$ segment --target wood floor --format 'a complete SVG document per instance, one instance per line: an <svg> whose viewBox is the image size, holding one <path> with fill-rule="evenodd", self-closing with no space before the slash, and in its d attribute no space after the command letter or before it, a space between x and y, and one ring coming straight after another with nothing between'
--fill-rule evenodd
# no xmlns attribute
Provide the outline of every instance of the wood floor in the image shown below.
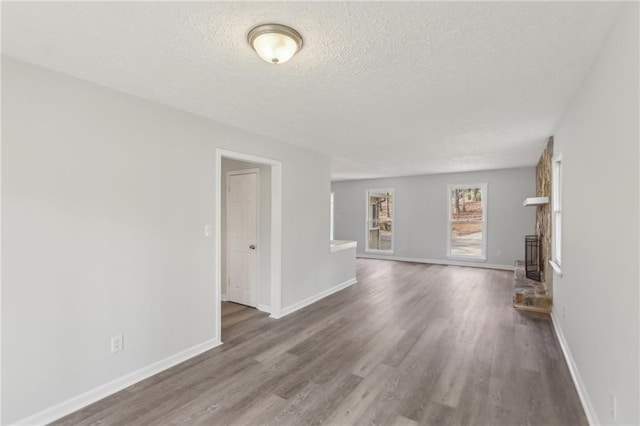
<svg viewBox="0 0 640 426"><path fill-rule="evenodd" d="M511 272L361 259L358 263L358 283L278 321L259 311L231 303L223 303L223 345L94 404L55 423L62 425L268 424L277 425L333 424L426 425L581 425L587 422L548 317L517 312L511 306Z"/></svg>

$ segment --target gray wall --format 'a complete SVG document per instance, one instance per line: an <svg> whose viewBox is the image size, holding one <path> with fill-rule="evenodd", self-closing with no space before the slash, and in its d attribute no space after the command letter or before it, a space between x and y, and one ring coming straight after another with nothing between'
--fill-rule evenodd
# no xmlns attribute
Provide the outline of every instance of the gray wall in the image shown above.
<svg viewBox="0 0 640 426"><path fill-rule="evenodd" d="M483 264L512 266L515 260L524 258L524 236L535 232L535 208L521 206L526 197L535 196L535 168L520 168L468 173L444 174L379 179L333 182L332 190L335 194L335 239L358 240L358 254L365 253L365 191L369 189L390 188L395 189L394 211L395 215L394 256L399 257L445 261L447 248L448 184L462 184L487 183L487 235L487 261ZM502 256L497 256L497 250L502 250Z"/></svg>
<svg viewBox="0 0 640 426"><path fill-rule="evenodd" d="M258 226L259 230L257 248L259 263L259 275L258 306L263 305L262 309L270 307L271 255L270 251L271 243L271 166L246 162L223 158L221 167L222 175L222 196L221 206L222 210L221 227L221 246L222 294L226 298L228 294L227 255L226 245L227 241L226 225L227 221L227 186L227 172L255 168L259 168L259 211Z"/></svg>
<svg viewBox="0 0 640 426"><path fill-rule="evenodd" d="M2 59L2 424L9 424L191 348L218 340L216 322L219 309L215 291L215 237L204 237L204 224L215 224L216 147L282 161L282 308L286 307L332 287L328 251L330 168L329 156L241 130L9 58ZM114 355L109 354L109 337L121 333L125 335L125 351Z"/></svg>
<svg viewBox="0 0 640 426"><path fill-rule="evenodd" d="M590 71L555 133L554 140L554 154L563 156L563 275L554 275L554 316L572 358L594 424L640 425L640 327L639 306L640 288L639 267L640 263L639 154L639 74L639 4L635 2L624 6ZM617 398L617 420L610 415L611 397Z"/></svg>

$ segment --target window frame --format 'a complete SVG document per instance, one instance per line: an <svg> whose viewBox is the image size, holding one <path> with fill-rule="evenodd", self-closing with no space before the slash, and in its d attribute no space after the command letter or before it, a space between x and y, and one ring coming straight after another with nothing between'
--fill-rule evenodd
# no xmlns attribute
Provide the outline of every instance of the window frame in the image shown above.
<svg viewBox="0 0 640 426"><path fill-rule="evenodd" d="M552 158L552 193L551 214L552 236L552 258L549 262L556 274L562 276L562 260L563 208L563 176L564 172L563 167L562 155L560 154Z"/></svg>
<svg viewBox="0 0 640 426"><path fill-rule="evenodd" d="M330 241L334 240L335 230L335 220L334 215L335 217L335 192L331 191L333 192L330 192L330 227L329 231L330 235Z"/></svg>
<svg viewBox="0 0 640 426"><path fill-rule="evenodd" d="M365 253L393 255L394 254L395 234L395 188L387 188L377 189L374 188L370 189L365 189ZM370 220L369 215L369 203L370 193L389 193L392 199L391 212L391 247L389 250L373 249L369 249L369 224Z"/></svg>
<svg viewBox="0 0 640 426"><path fill-rule="evenodd" d="M481 262L486 262L487 258L488 236L488 184L485 182L482 183L464 184L447 184L447 237L446 258L453 260ZM453 222L452 217L452 211L451 194L453 190L461 188L480 188L482 195L482 208L483 212L482 219L482 252L481 256L453 254L451 252L452 234L452 230L451 230Z"/></svg>

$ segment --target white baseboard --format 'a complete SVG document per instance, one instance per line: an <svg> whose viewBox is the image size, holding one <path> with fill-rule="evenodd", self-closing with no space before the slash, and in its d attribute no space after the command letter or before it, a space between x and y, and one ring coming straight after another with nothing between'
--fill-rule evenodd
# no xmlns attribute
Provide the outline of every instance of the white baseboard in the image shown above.
<svg viewBox="0 0 640 426"><path fill-rule="evenodd" d="M341 290L350 286L357 282L357 280L355 277L348 280L329 289L308 298L287 307L281 310L279 314L272 313L271 317L276 319L281 318L307 306L321 299Z"/></svg>
<svg viewBox="0 0 640 426"><path fill-rule="evenodd" d="M270 314L272 313L270 305L258 304L257 309L260 311L265 312Z"/></svg>
<svg viewBox="0 0 640 426"><path fill-rule="evenodd" d="M223 294L221 294L221 301L228 301L227 295Z"/></svg>
<svg viewBox="0 0 640 426"><path fill-rule="evenodd" d="M52 407L46 409L13 424L16 425L41 425L48 424L104 398L187 360L216 347L222 344L218 339L211 339L135 371L131 373L76 396Z"/></svg>
<svg viewBox="0 0 640 426"><path fill-rule="evenodd" d="M503 270L512 271L514 270L514 266L506 265L490 264L478 262L466 261L443 260L415 258L386 255L364 254L358 253L356 257L361 258L387 260L421 263L457 266L474 267L478 268Z"/></svg>
<svg viewBox="0 0 640 426"><path fill-rule="evenodd" d="M552 311L551 318L554 330L567 364L576 389L588 421L590 425L598 425L600 424L595 411L592 405L585 386L581 378L579 371L571 354L568 344L560 327L554 310Z"/></svg>

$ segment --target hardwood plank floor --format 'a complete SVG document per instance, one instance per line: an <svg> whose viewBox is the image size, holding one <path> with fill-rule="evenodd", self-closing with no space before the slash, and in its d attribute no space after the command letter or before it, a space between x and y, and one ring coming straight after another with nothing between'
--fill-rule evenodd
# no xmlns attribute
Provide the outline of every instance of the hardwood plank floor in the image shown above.
<svg viewBox="0 0 640 426"><path fill-rule="evenodd" d="M364 259L358 259L358 283L278 321L259 311L232 303L223 303L223 345L70 415L55 423L59 425L201 425L234 424L305 425L310 424L449 425L586 425L587 422L548 316L522 313L511 308L511 286L512 272Z"/></svg>

